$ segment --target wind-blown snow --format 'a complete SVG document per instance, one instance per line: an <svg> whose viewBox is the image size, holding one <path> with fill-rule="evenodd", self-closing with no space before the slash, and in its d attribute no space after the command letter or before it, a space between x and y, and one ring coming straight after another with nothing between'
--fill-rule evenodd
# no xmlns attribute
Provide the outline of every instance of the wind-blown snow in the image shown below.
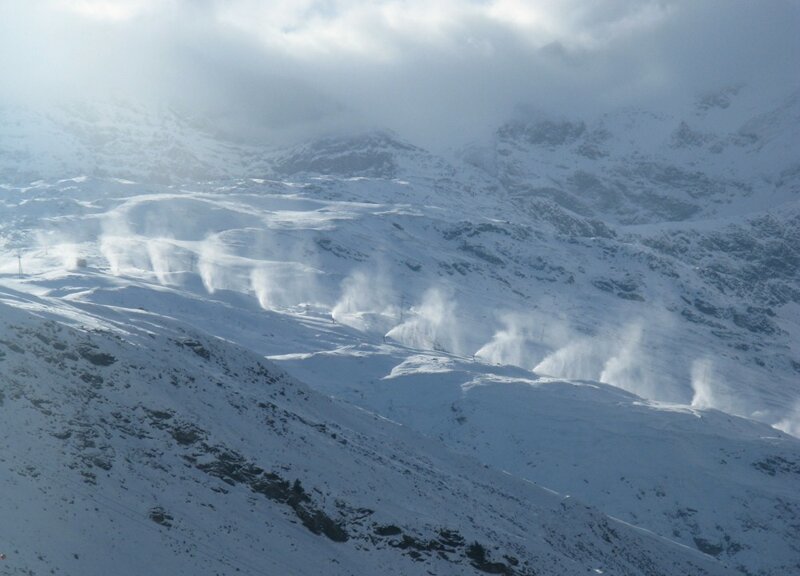
<svg viewBox="0 0 800 576"><path fill-rule="evenodd" d="M28 140L6 139L0 155L0 290L3 309L0 406L20 426L6 446L28 460L43 444L53 463L34 459L4 475L5 486L30 504L21 534L33 539L50 510L57 510L64 528L76 513L95 539L106 531L96 518L65 503L62 496L84 480L73 474L39 506L31 494L67 469L93 474L99 488L77 504L101 497L135 510L125 523L130 543L109 536L103 545L126 558L138 548L162 550L156 557L176 573L199 569L192 557L226 524L208 519L225 506L225 478L211 479L172 438L183 434L146 410L170 409L175 423L207 423L206 456L234 451L269 472L291 471L328 516L338 510L368 552L333 545L289 519L298 511L286 502L266 502L276 540L260 535L259 520L238 520L253 504L253 485L236 479L236 504L226 509L228 562L257 574L258 548L290 550L266 564L276 571L319 573L336 557L342 572L396 565L398 573L475 567L464 551L416 565L386 538L373 547L376 527L356 520L362 507L429 545L441 527L459 526L466 538L499 539L501 550L540 560L545 553L558 555L541 573L594 569L647 574L644 567L624 564L643 550L655 555L662 574L701 557L615 524L632 555L613 568L603 535L586 542L592 553L568 544L578 532L610 522L603 513L713 556L732 571L784 575L798 566L798 447L798 435L800 300L797 290L800 219L796 133L783 127L798 109L796 94L777 107L746 116L729 89L733 104L719 109L710 98L684 119L632 110L597 121L520 118L499 128L493 140L446 161L385 133L341 140L329 139L279 151L226 143L168 115L174 153L145 146L135 126L159 122L134 109L121 115L112 147L61 132L70 115L33 115L37 129L57 136L36 140L43 154L20 155ZM398 429L286 380L283 420L255 414L264 392L240 381L266 355L312 387L406 425ZM137 501L173 507L176 533L194 536L191 551L172 558L158 541L169 529L151 519ZM547 501L546 538L534 513L519 518L522 478L578 497L598 510L535 493L533 509ZM54 539L44 559L26 558L21 567L42 572L88 539ZM297 454L259 434L266 420L287 425ZM126 369L93 368L94 346L113 355ZM503 494L480 495L483 488L499 482L494 469L509 471ZM431 464L400 470L385 464L396 456ZM324 551L305 564L292 545ZM339 461L348 462L345 473L316 485ZM475 505L483 516L469 523L458 511ZM60 439L71 418L87 425ZM442 442L426 453L419 433ZM719 117L729 112L748 121L735 125ZM395 488L396 499L377 495L383 485ZM167 470L158 469L158 450L167 456ZM564 523L557 518L561 509L577 516ZM205 497L188 496L185 481ZM222 363L206 366L208 350ZM107 431L89 440L84 429Z"/></svg>

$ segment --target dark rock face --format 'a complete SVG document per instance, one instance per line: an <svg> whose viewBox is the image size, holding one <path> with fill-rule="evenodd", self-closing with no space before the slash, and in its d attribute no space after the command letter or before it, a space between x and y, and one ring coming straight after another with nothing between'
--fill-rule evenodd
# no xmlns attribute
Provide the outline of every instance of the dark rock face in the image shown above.
<svg viewBox="0 0 800 576"><path fill-rule="evenodd" d="M515 122L504 125L498 131L498 137L504 140L520 140L535 146L556 147L573 143L586 132L586 125L582 122L558 121L546 120L534 123Z"/></svg>
<svg viewBox="0 0 800 576"><path fill-rule="evenodd" d="M80 356L95 366L101 366L105 367L113 365L116 361L116 358L112 355L104 352L98 351L90 345L84 345L77 350Z"/></svg>
<svg viewBox="0 0 800 576"><path fill-rule="evenodd" d="M307 145L296 148L277 160L274 168L279 174L290 175L306 173L346 176L355 176L385 178L395 178L398 168L397 155L421 153L421 150L386 133L375 132L353 137L322 139Z"/></svg>

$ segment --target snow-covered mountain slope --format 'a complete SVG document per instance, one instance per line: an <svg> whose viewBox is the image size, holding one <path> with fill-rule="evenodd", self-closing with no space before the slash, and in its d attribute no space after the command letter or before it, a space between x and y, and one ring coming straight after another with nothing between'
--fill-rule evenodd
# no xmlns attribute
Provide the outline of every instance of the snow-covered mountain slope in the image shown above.
<svg viewBox="0 0 800 576"><path fill-rule="evenodd" d="M501 193L475 199L453 187L438 191L435 179L407 180L305 176L296 181L246 180L189 187L144 186L112 180L82 179L7 188L4 198L3 236L8 250L4 271L17 272L16 249L23 251L23 266L43 288L90 299L105 298L103 285L95 285L95 273L134 276L205 297L210 292L236 293L265 309L332 317L351 328L420 348L436 348L527 368L558 377L603 380L649 399L714 407L775 423L793 420L798 373L800 251L797 203L752 219L619 230L552 205L533 214L515 212ZM71 290L63 290L61 277L72 269ZM266 344L253 342L254 349L267 351ZM89 267L75 271L79 259ZM95 272L84 282L85 270Z"/></svg>
<svg viewBox="0 0 800 576"><path fill-rule="evenodd" d="M280 364L319 389L367 407L440 440L457 451L471 455L495 467L594 503L607 513L722 558L745 573L794 573L800 555L797 519L800 514L800 441L765 425L712 410L702 410L683 405L649 402L619 389L595 382L554 380L509 367L490 366L461 358L427 352L410 356L386 346L374 349L365 346L343 347L334 351L276 357Z"/></svg>
<svg viewBox="0 0 800 576"><path fill-rule="evenodd" d="M719 384L725 358L719 358L707 333L716 327L685 318L676 328L642 301L594 287L598 301L581 301L576 280L569 281L569 258L598 240L582 241L508 223L470 223L460 211L455 222L445 209L335 200L339 194L413 194L414 185L393 181L323 179L300 186L273 182L242 182L201 192L109 181L80 179L6 192L8 221L22 250L23 279L14 279L19 262L7 251L6 280L22 292L55 298L72 306L176 320L271 356L313 386L404 423L490 465L593 503L609 514L723 558L744 571L779 574L798 563L796 542L798 441L765 426L702 410L727 399L720 390L744 405L772 393L793 399L792 377L767 383L746 379L748 366L732 361L726 366L738 379ZM603 380L639 391L638 397L600 384L552 383L524 370L491 368L495 362ZM520 250L512 265L525 275L506 285L505 266L487 266L491 254L508 254ZM555 285L532 309L524 309L532 282ZM642 399L663 392L683 406L672 409ZM616 322L610 315L638 309L640 323ZM538 264L548 248L565 267ZM612 237L622 255L608 249L615 262L627 258L625 244ZM602 318L608 331L593 334L590 318ZM791 427L794 416L790 410L773 413ZM581 313L583 324L570 324L568 315ZM761 355L766 345L751 337L751 341ZM61 216L41 218L62 206ZM58 199L68 193L73 203Z"/></svg>
<svg viewBox="0 0 800 576"><path fill-rule="evenodd" d="M736 216L796 200L800 185L798 178L797 127L800 122L800 93L795 92L766 109L754 105L751 88L733 88L699 98L696 108L683 116L632 109L605 114L592 121L527 116L498 128L493 145L468 148L464 159L496 176L511 193L522 210L542 199L551 200L571 211L609 221L629 224Z"/></svg>
<svg viewBox="0 0 800 576"><path fill-rule="evenodd" d="M213 179L258 171L264 149L225 138L207 121L189 116L171 108L159 108L121 101L102 101L90 102L74 101L58 106L0 104L0 181L26 184L39 179L56 179L80 175L123 178L162 183Z"/></svg>
<svg viewBox="0 0 800 576"><path fill-rule="evenodd" d="M60 307L59 317L94 316L125 333L146 330L212 345L202 334L213 335L276 362L310 385L403 423L455 451L591 504L602 512L720 558L733 572L779 575L798 569L798 441L768 426L800 436L800 246L795 97L766 109L749 106L745 89L706 96L683 118L626 111L597 121L524 119L500 128L494 144L472 147L448 161L386 132L327 139L277 151L223 141L209 129L166 123L165 131L188 155L184 166L133 131L117 130L125 146L106 155L93 139L83 139L86 164L71 160L47 138L29 159L7 154L0 200L0 279L15 307ZM28 118L1 128L3 149L15 149L6 134L31 134ZM137 111L118 126L152 126L161 122ZM398 440L412 447L424 442L403 427ZM255 462L250 445L225 445ZM64 124L39 115L36 126ZM707 135L691 145L687 130ZM434 573L461 570L444 563ZM173 336L179 325L192 334Z"/></svg>
<svg viewBox="0 0 800 576"><path fill-rule="evenodd" d="M556 574L592 572L608 574L724 574L727 570L709 557L614 520L581 503L456 456L403 427L317 394L258 356L220 340L210 338L157 314L72 305L5 288L0 306L0 404L4 425L0 538L7 555L5 573L102 574L168 573L173 574L283 573L300 574L419 574L442 573Z"/></svg>

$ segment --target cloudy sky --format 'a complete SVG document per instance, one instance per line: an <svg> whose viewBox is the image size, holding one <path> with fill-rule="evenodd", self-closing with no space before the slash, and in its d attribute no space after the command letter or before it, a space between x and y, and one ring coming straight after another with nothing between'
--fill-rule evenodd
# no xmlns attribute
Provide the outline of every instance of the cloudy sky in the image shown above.
<svg viewBox="0 0 800 576"><path fill-rule="evenodd" d="M701 93L743 83L769 94L789 93L800 85L800 0L93 0L0 0L0 99L119 97L176 104L223 119L243 132L256 128L259 134L287 134L382 125L433 146L453 136L471 139L521 109L568 116L589 116L601 110L630 105L681 107Z"/></svg>

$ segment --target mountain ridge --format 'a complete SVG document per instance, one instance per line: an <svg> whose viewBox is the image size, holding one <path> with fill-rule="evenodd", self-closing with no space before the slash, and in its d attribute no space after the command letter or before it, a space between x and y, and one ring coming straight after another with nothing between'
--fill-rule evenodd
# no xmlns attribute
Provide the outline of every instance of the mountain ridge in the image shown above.
<svg viewBox="0 0 800 576"><path fill-rule="evenodd" d="M466 460L461 462L431 444L423 457L421 439L377 417L324 399L257 357L171 323L159 327L145 314L143 328L127 328L79 330L56 321L47 300L33 303L50 317L36 320L33 311L8 307L16 295L5 291L3 309L3 412L15 422L5 448L21 455L4 476L4 517L14 519L17 529L9 559L18 571L48 569L58 572L105 573L112 564L129 573L168 568L177 573L215 573L226 566L258 575L269 565L299 573L342 573L391 567L403 573L425 573L455 564L478 573L526 574L563 572L591 562L609 573L665 574L676 568L722 574L714 563L609 520L589 508L503 476ZM32 547L29 530L42 530L35 513L41 507L60 520ZM429 510L441 498L476 501L466 516L455 507ZM256 552L267 543L253 528L266 522L270 553ZM128 565L118 565L118 558L133 558L143 546L149 553ZM41 499L14 498L34 488L41 492ZM403 499L376 487L375 482L402 492ZM485 506L477 501L493 502L477 519L469 519ZM521 519L532 514L539 517L535 526ZM40 456L33 458L24 446L35 446ZM290 541L306 543L295 553ZM303 526L292 529L292 516ZM237 415L220 419L220 411ZM184 505L176 497L185 489ZM314 538L334 544L316 544Z"/></svg>
<svg viewBox="0 0 800 576"><path fill-rule="evenodd" d="M784 574L800 565L796 542L798 441L769 426L797 435L800 318L797 160L775 149L796 150L792 100L772 112L747 108L744 88L716 96L683 118L648 112L623 113L600 120L520 119L499 130L494 141L442 157L384 131L274 148L221 140L212 128L170 111L162 118L135 107L67 110L53 116L5 110L0 128L0 298L3 309L2 371L5 412L16 416L20 432L6 443L19 462L3 479L22 503L50 490L44 507L15 513L31 536L50 509L66 524L77 514L90 532L136 567L136 542L179 571L246 569L259 574L260 548L286 552L270 560L273 569L314 572L394 565L399 572L468 570L499 573L586 571L635 574L717 572ZM63 570L71 553L81 570L91 570L91 548L70 552L66 528L41 560L26 555L21 570ZM384 481L416 504L364 501ZM76 503L55 487L64 473L71 478L66 487L98 491ZM97 526L121 522L135 536L129 547ZM261 540L255 509L274 521L275 542ZM227 526L213 524L227 493L236 500ZM520 498L549 503L535 515L510 505ZM262 376L282 381L288 404L273 385L248 390ZM121 512L92 514L93 498L104 499ZM464 497L492 521L464 517ZM226 532L224 547L214 543L205 521ZM203 494L208 506L186 501L186 485ZM628 554L616 559L614 531L625 543ZM178 555L171 561L158 540L165 535ZM123 467L145 488L124 487ZM529 489L528 480L574 497ZM339 462L349 462L352 478L336 473ZM316 552L306 565L296 543ZM286 429L288 437L262 436L266 430ZM168 534L180 534L194 544L184 547ZM287 453L289 443L311 463Z"/></svg>

